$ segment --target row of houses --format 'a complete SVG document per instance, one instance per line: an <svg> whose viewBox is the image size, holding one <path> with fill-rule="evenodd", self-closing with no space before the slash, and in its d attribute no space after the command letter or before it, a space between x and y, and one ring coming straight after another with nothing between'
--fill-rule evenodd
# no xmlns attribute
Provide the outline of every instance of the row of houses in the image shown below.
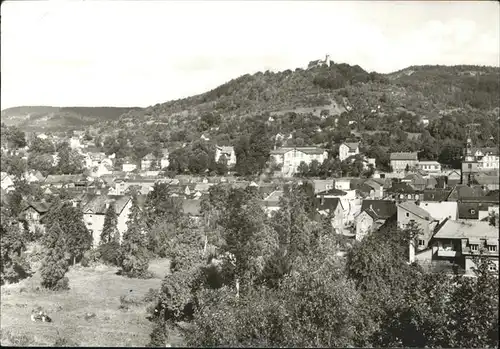
<svg viewBox="0 0 500 349"><path fill-rule="evenodd" d="M434 161L419 161L417 152L398 152L390 154L390 164L394 172L403 172L408 169L420 169L429 173L438 173L442 170L440 162ZM473 149L473 156L477 162L479 171L494 171L500 169L500 160L498 148L492 148L488 147L486 148L477 148Z"/></svg>

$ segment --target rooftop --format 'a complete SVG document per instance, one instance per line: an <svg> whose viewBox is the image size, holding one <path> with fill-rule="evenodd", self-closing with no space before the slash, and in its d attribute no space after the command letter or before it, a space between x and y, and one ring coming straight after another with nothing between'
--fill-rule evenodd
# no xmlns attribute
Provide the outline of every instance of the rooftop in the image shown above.
<svg viewBox="0 0 500 349"><path fill-rule="evenodd" d="M377 219L387 219L392 216L396 214L397 212L396 204L392 201L388 200L363 200L361 208L361 212L366 211L372 218Z"/></svg>
<svg viewBox="0 0 500 349"><path fill-rule="evenodd" d="M429 220L434 220L434 219L429 213L429 212L417 205L411 202L403 202L397 205L405 210L410 212L424 219Z"/></svg>
<svg viewBox="0 0 500 349"><path fill-rule="evenodd" d="M455 221L451 220L447 220L434 235L433 238L448 238L452 239L473 238L496 239L498 242L498 231L497 227L491 226L488 222L478 221L469 221L459 220Z"/></svg>
<svg viewBox="0 0 500 349"><path fill-rule="evenodd" d="M391 153L390 156L390 160L413 160L418 161L418 156L416 152L400 152L396 153Z"/></svg>

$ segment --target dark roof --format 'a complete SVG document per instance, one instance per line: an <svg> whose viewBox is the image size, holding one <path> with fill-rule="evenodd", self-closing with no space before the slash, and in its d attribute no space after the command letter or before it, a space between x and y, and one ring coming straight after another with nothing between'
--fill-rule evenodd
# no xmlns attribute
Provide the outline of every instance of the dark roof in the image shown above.
<svg viewBox="0 0 500 349"><path fill-rule="evenodd" d="M469 186L460 184L455 186L450 194L448 200L451 200L456 201L466 197L468 198L477 197L482 197L486 195L486 191L481 188L481 186Z"/></svg>
<svg viewBox="0 0 500 349"><path fill-rule="evenodd" d="M437 202L446 201L451 192L451 189L425 189L423 195L423 201L433 201Z"/></svg>
<svg viewBox="0 0 500 349"><path fill-rule="evenodd" d="M24 209L25 210L31 207L36 211L39 213L45 213L49 211L51 204L46 202L29 202Z"/></svg>
<svg viewBox="0 0 500 349"><path fill-rule="evenodd" d="M410 184L402 182L403 183L399 183L393 182L391 187L388 190L387 188L387 192L392 193L414 194L417 190L414 189Z"/></svg>
<svg viewBox="0 0 500 349"><path fill-rule="evenodd" d="M333 188L332 189L317 193L316 195L319 196L326 195L330 195L343 196L347 194L347 192Z"/></svg>
<svg viewBox="0 0 500 349"><path fill-rule="evenodd" d="M82 201L83 212L85 213L90 210L94 214L106 214L106 204L114 203L115 211L117 215L120 215L126 205L131 199L131 197L126 195L113 196L97 195L87 195Z"/></svg>
<svg viewBox="0 0 500 349"><path fill-rule="evenodd" d="M391 217L397 213L397 209L396 205L393 201L387 200L363 200L361 208L361 212L366 212L374 219L387 219Z"/></svg>
<svg viewBox="0 0 500 349"><path fill-rule="evenodd" d="M340 199L338 198L315 198L314 200L315 208L319 210L325 210L329 209L331 211L335 211L338 206L340 203Z"/></svg>
<svg viewBox="0 0 500 349"><path fill-rule="evenodd" d="M359 147L359 143L357 142L346 142L342 144L346 145L350 150L354 151Z"/></svg>
<svg viewBox="0 0 500 349"><path fill-rule="evenodd" d="M487 211L491 204L481 203L466 203L458 202L458 218L461 219L478 219L479 217L479 211Z"/></svg>
<svg viewBox="0 0 500 349"><path fill-rule="evenodd" d="M485 203L496 204L500 203L500 199L499 197L491 196L482 196L480 197L463 197L458 201L461 202L474 202Z"/></svg>
<svg viewBox="0 0 500 349"><path fill-rule="evenodd" d="M85 179L80 175L48 175L45 180L44 183L50 184L57 183L79 182Z"/></svg>

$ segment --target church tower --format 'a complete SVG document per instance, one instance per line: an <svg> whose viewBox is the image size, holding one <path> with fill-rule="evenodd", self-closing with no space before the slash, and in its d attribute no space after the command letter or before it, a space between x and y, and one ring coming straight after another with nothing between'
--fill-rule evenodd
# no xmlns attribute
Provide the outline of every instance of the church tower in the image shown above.
<svg viewBox="0 0 500 349"><path fill-rule="evenodd" d="M467 137L467 142L464 154L464 159L461 166L461 183L463 184L470 185L475 183L475 176L479 171L478 167L479 163L473 153L472 145L472 141L469 133Z"/></svg>

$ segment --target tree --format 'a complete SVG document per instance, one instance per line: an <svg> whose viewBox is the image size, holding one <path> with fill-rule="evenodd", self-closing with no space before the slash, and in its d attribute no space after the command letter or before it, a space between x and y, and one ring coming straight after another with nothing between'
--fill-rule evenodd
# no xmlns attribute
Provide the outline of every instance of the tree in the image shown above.
<svg viewBox="0 0 500 349"><path fill-rule="evenodd" d="M149 265L146 238L146 227L140 216L140 211L137 200L137 197L133 197L131 210L127 224L127 231L124 233L122 241L122 255L121 268L123 274L129 277L136 277L143 278L147 276L148 267Z"/></svg>
<svg viewBox="0 0 500 349"><path fill-rule="evenodd" d="M1 247L0 280L0 284L15 282L30 276L31 272L29 264L27 263L22 254L26 249L26 242L23 235L20 231L19 226L16 221L7 216L2 212L0 228Z"/></svg>
<svg viewBox="0 0 500 349"><path fill-rule="evenodd" d="M217 174L220 175L224 175L227 173L228 169L228 161L225 155L221 155L218 160L216 166Z"/></svg>
<svg viewBox="0 0 500 349"><path fill-rule="evenodd" d="M66 247L65 235L57 222L50 227L50 228L44 238L43 243L47 251L41 267L42 286L51 290L55 290L67 288L67 280L65 281L65 275L69 267L65 253Z"/></svg>
<svg viewBox="0 0 500 349"><path fill-rule="evenodd" d="M307 177L309 173L309 167L303 160L299 165L297 169L297 175L301 177Z"/></svg>
<svg viewBox="0 0 500 349"><path fill-rule="evenodd" d="M50 226L57 223L63 232L64 240L66 244L65 251L67 251L74 264L80 260L86 251L91 249L93 240L92 233L87 228L83 220L83 213L77 208L72 206L72 204L68 202L53 204L51 210L45 215L46 225Z"/></svg>
<svg viewBox="0 0 500 349"><path fill-rule="evenodd" d="M112 242L112 241L119 242L120 240L119 232L117 228L117 217L114 203L111 203L107 209L106 212L104 221L103 228L100 238L100 244L106 244Z"/></svg>
<svg viewBox="0 0 500 349"><path fill-rule="evenodd" d="M8 172L14 176L17 180L21 179L24 175L27 169L27 165L26 161L19 156L15 156L11 158L9 167Z"/></svg>

